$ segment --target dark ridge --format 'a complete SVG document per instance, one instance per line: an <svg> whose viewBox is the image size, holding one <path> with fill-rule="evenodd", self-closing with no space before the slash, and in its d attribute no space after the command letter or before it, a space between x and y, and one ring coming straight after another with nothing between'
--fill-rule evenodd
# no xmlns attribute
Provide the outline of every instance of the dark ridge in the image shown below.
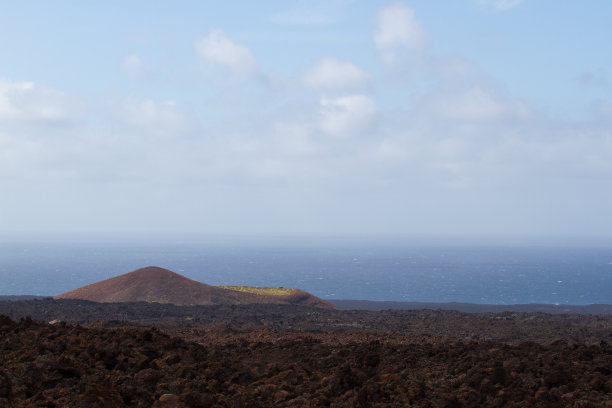
<svg viewBox="0 0 612 408"><path fill-rule="evenodd" d="M0 295L0 301L14 301L27 300L42 299L49 298L49 296L24 295Z"/></svg>
<svg viewBox="0 0 612 408"><path fill-rule="evenodd" d="M328 299L327 301L341 310L364 310L377 311L394 309L397 310L418 310L422 309L443 310L454 310L466 313L491 313L512 312L531 313L535 312L553 314L589 314L593 315L602 314L612 314L612 305L608 304L574 305L532 304L522 304L506 305L463 303L454 302L442 303L415 302L377 301L361 300L350 300Z"/></svg>
<svg viewBox="0 0 612 408"><path fill-rule="evenodd" d="M297 305L277 304L177 306L170 304L140 302L134 303L101 303L79 300L57 300L47 299L15 302L0 302L0 313L15 319L30 317L45 321L62 321L108 327L125 326L152 326L167 329L204 328L230 328L234 330L270 329L285 332L312 332L353 333L360 332L450 336L462 339L476 337L511 343L530 341L547 343L558 340L595 344L603 340L612 343L612 315L575 315L512 312L496 313L466 313L444 310L395 310L377 311L318 309Z"/></svg>

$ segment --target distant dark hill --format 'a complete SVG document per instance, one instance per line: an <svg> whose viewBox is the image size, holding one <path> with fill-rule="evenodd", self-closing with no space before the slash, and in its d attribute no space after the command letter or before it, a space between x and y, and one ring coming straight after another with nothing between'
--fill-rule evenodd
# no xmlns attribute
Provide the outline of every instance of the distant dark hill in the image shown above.
<svg viewBox="0 0 612 408"><path fill-rule="evenodd" d="M23 301L37 299L44 299L50 297L48 296L26 295L0 295L0 301Z"/></svg>
<svg viewBox="0 0 612 408"><path fill-rule="evenodd" d="M167 269L151 266L82 287L55 297L55 299L78 299L104 303L131 302L139 302L168 303L178 305L221 305L244 304L292 304L323 308L335 308L324 301L298 289L283 289L279 294L270 289L255 290L237 289L239 287L216 287L192 280Z"/></svg>
<svg viewBox="0 0 612 408"><path fill-rule="evenodd" d="M443 310L454 310L466 313L494 313L511 312L532 313L536 312L554 314L605 314L612 315L612 305L606 304L576 305L530 304L499 305L493 304L483 304L448 302L450 303L414 302L379 301L357 300L341 300L333 299L328 302L342 310L367 310L371 311L394 310L418 310L427 309L434 310L438 309Z"/></svg>

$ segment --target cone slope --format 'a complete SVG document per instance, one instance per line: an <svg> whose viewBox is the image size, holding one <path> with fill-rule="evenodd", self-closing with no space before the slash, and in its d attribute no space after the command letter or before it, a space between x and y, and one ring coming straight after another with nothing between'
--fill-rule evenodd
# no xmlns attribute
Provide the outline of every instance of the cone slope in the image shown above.
<svg viewBox="0 0 612 408"><path fill-rule="evenodd" d="M301 305L322 308L334 308L329 303L298 289L285 290L282 295L267 294L266 291L249 291L217 287L195 281L171 271L160 267L150 266L70 291L55 297L55 299L78 299L104 303L115 302L139 302L170 303L177 305L215 305L269 303Z"/></svg>

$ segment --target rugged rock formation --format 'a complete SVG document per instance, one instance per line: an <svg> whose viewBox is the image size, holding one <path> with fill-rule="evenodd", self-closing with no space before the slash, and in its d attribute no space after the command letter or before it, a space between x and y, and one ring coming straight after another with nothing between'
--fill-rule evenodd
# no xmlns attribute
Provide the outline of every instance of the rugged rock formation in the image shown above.
<svg viewBox="0 0 612 408"><path fill-rule="evenodd" d="M28 316L39 320L50 321L63 321L79 324L93 324L106 327L143 326L153 326L166 329L174 329L204 327L243 330L266 329L285 332L324 332L345 333L364 332L389 333L408 335L436 335L469 338L476 337L511 343L529 341L549 343L559 340L592 344L597 344L602 340L612 344L612 315L572 315L508 312L496 314L489 313L477 314L438 310L395 310L379 311L314 309L310 307L281 304L223 305L178 306L170 304L138 302L130 303L98 303L89 301L68 299L62 300L45 299L13 302L0 302L0 313L17 320Z"/></svg>
<svg viewBox="0 0 612 408"><path fill-rule="evenodd" d="M280 295L268 290L239 290L221 287L216 287L195 281L163 268L151 266L82 287L55 297L55 299L79 299L105 303L128 302L142 302L165 303L180 305L220 305L243 304L295 304L321 308L334 309L332 305L303 291L296 289L284 289Z"/></svg>
<svg viewBox="0 0 612 408"><path fill-rule="evenodd" d="M461 340L444 337L363 333L320 333L300 334L261 330L242 332L217 329L193 329L184 332L183 338L169 335L157 329L101 329L58 323L53 325L24 319L17 323L0 315L0 406L5 407L205 407L429 407L608 407L612 402L612 347L604 342L591 346L558 342L546 345L529 342L516 345L509 345L486 340Z"/></svg>

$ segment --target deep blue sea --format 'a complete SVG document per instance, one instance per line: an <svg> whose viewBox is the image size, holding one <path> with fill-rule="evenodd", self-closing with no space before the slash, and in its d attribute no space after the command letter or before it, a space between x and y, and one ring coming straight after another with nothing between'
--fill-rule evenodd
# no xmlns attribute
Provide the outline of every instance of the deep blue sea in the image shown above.
<svg viewBox="0 0 612 408"><path fill-rule="evenodd" d="M141 244L0 243L0 295L56 295L78 287L151 265L164 267L195 280L210 284L237 284L263 286L298 287L324 299L353 299L434 302L462 302L500 304L528 303L573 304L612 303L612 246L532 245L456 245L410 242L318 242L314 240L304 243L295 242L257 243Z"/></svg>

